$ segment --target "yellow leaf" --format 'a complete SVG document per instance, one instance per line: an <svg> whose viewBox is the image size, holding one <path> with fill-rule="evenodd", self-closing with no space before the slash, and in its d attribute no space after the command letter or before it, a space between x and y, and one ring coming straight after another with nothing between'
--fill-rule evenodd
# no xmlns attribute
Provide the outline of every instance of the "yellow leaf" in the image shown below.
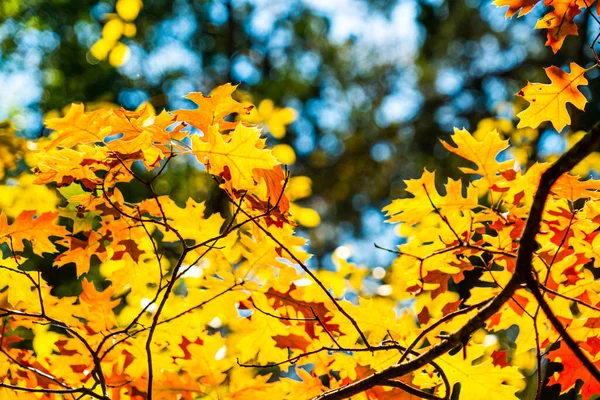
<svg viewBox="0 0 600 400"><path fill-rule="evenodd" d="M462 183L460 180L454 181L451 178L445 186L447 194L443 196L439 194L435 186L435 172L430 172L425 169L421 178L408 180L405 181L407 187L406 191L414 196L413 198L397 199L383 209L389 218L389 222L405 222L409 224L413 224L418 223L423 217L435 211L433 205L439 209L448 210L468 210L478 207L478 201L477 192L474 186L468 185L465 198L462 194Z"/></svg>
<svg viewBox="0 0 600 400"><path fill-rule="evenodd" d="M572 61L570 67L571 72L567 73L556 66L551 66L545 70L551 82L550 84L532 83L528 83L527 86L516 94L522 97L530 103L529 107L517 115L520 119L518 128L528 127L537 128L543 121L550 121L556 130L561 131L565 126L570 125L571 120L566 108L567 102L572 104L577 108L583 111L587 100L577 87L581 85L587 85L588 81L583 75L588 71Z"/></svg>
<svg viewBox="0 0 600 400"><path fill-rule="evenodd" d="M279 164L269 150L262 149L257 147L261 142L259 130L238 124L231 136L231 140L226 142L220 132L217 125L211 125L206 135L208 141L203 141L199 135L192 136L192 151L200 162L204 163L211 174L220 176L231 181L236 190L243 190L252 189L255 185L252 174L254 168L270 169Z"/></svg>
<svg viewBox="0 0 600 400"><path fill-rule="evenodd" d="M63 227L56 224L58 213L48 212L36 216L36 211L23 211L10 226L6 216L2 211L0 214L0 243L4 243L11 242L13 250L17 252L24 250L23 240L27 240L32 244L33 250L36 254L51 253L56 250L54 245L48 238L52 236L62 236L67 234L67 230Z"/></svg>
<svg viewBox="0 0 600 400"><path fill-rule="evenodd" d="M296 159L296 155L292 147L286 144L279 144L274 146L272 151L274 156L278 159L278 161L284 164L290 165L295 163Z"/></svg>
<svg viewBox="0 0 600 400"><path fill-rule="evenodd" d="M290 207L290 211L295 220L301 225L309 228L313 228L319 225L321 221L320 216L314 209L302 207L291 203Z"/></svg>
<svg viewBox="0 0 600 400"><path fill-rule="evenodd" d="M480 399L485 394L485 400L501 400L518 399L516 393L524 389L525 385L523 377L516 367L512 366L502 367L494 365L492 359L485 356L483 361L478 360L485 353L485 346L472 344L466 347L466 358L463 357L464 352L458 352L452 356L447 354L439 358L438 362L446 375L452 388L456 383L460 383L460 399Z"/></svg>
<svg viewBox="0 0 600 400"><path fill-rule="evenodd" d="M119 40L122 35L124 26L123 22L119 18L115 18L108 21L104 26L102 32L102 36L106 41L114 43Z"/></svg>
<svg viewBox="0 0 600 400"><path fill-rule="evenodd" d="M460 130L455 128L454 133L451 137L457 147L454 147L442 140L441 141L442 145L448 150L474 163L477 168L459 168L464 173L481 175L487 187L483 189L487 189L503 179L499 174L499 172L513 168L514 161L510 160L499 163L496 159L497 155L508 147L508 141L501 139L500 135L495 129L491 131L481 140L475 139L470 133L465 130Z"/></svg>

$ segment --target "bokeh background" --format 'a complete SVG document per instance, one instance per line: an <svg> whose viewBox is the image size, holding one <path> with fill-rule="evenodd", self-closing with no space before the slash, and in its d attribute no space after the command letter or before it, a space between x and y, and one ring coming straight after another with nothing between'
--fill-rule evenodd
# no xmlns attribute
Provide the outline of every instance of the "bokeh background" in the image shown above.
<svg viewBox="0 0 600 400"><path fill-rule="evenodd" d="M45 117L59 115L70 102L85 102L89 108L109 102L132 110L147 101L158 110L194 107L182 97L190 91L210 92L215 86L228 82L238 84L238 98L258 105L253 118L263 123L270 145L277 146L294 176L305 177L295 182L301 235L310 238L313 267L330 267L332 253L373 268L387 266L394 255L374 248L373 243L392 248L410 233L410 227L395 228L385 223L381 208L395 198L405 196L403 180L420 176L424 167L439 171L437 177L456 176L457 157L450 156L437 141L459 126L481 135L496 127L517 146L502 157L515 157L524 165L560 154L577 135L577 130L590 128L600 103L588 95L587 113L573 114L572 132L516 130L514 114L525 105L513 96L528 81L547 82L542 68L551 65L566 66L571 60L586 66L594 60L588 45L599 29L588 13L579 14L580 36L569 36L557 56L545 44L545 31L532 30L543 9L537 6L529 15L505 21L505 11L486 0L284 0L93 0L0 0L0 122L0 128L29 139L49 134L42 126ZM223 206L222 199L213 194L214 183L195 168L174 163L156 186L161 194L176 193L182 203L188 196L207 201L214 210ZM18 169L7 168L2 180L16 179ZM597 89L598 82L591 79L587 94ZM6 197L0 206L9 207Z"/></svg>

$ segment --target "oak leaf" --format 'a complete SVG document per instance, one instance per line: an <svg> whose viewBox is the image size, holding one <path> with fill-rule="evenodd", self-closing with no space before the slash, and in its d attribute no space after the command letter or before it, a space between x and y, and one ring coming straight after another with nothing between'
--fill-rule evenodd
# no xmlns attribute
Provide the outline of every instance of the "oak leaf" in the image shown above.
<svg viewBox="0 0 600 400"><path fill-rule="evenodd" d="M567 103L571 103L580 110L584 110L587 100L577 86L588 85L588 80L583 75L588 71L572 61L570 67L570 72L568 73L555 66L548 67L545 70L551 82L550 84L530 83L516 94L522 97L530 103L529 107L517 115L521 119L517 128L522 128L526 127L537 128L543 121L550 121L555 129L560 132L565 126L570 125L571 120L566 107Z"/></svg>
<svg viewBox="0 0 600 400"><path fill-rule="evenodd" d="M223 177L226 181L230 181L236 190L245 190L252 189L255 185L253 174L253 169L273 169L278 163L270 150L263 149L259 130L255 128L250 128L239 123L230 136L230 140L226 141L216 125L210 125L204 139L197 135L192 136L192 151L200 162L204 163L209 173Z"/></svg>
<svg viewBox="0 0 600 400"><path fill-rule="evenodd" d="M518 17L524 16L531 11L531 9L541 0L496 0L492 3L499 7L509 6L506 12L506 17L507 19L513 16L518 12L519 13Z"/></svg>
<svg viewBox="0 0 600 400"><path fill-rule="evenodd" d="M470 174L481 175L485 185L484 189L492 188L500 181L506 180L506 175L502 175L502 172L512 170L514 166L514 161L510 160L499 162L496 159L500 152L508 148L508 140L503 140L500 135L495 129L489 132L482 140L478 140L471 135L468 131L455 128L454 133L451 137L457 147L454 147L442 140L440 140L443 146L448 150L474 163L477 168L459 168L463 173ZM476 181L475 186L479 186Z"/></svg>
<svg viewBox="0 0 600 400"><path fill-rule="evenodd" d="M553 375L550 379L549 383L550 385L558 383L561 387L561 393L568 391L577 383L577 380L583 380L583 385L581 388L581 394L584 400L585 400L596 394L600 393L600 384L589 372L577 356L575 356L565 343L561 342L559 349L551 352L548 357L551 361L560 362L563 366L563 370ZM598 351L597 346L592 346L587 343L583 343L580 347L588 353ZM599 363L595 360L595 364Z"/></svg>
<svg viewBox="0 0 600 400"><path fill-rule="evenodd" d="M10 242L13 251L23 251L24 247L23 240L29 241L32 244L33 250L36 254L51 253L56 251L55 245L48 238L52 236L62 236L68 233L64 227L55 224L58 215L57 213L47 212L37 216L35 211L23 211L10 226L7 217L3 212L0 212L0 243L6 243Z"/></svg>
<svg viewBox="0 0 600 400"><path fill-rule="evenodd" d="M466 190L466 196L463 196L462 191L463 186L461 181L449 179L446 185L446 195L441 195L437 190L435 184L435 172L430 172L425 169L421 178L417 179L405 180L407 186L406 191L414 196L413 198L398 199L394 200L391 204L383 208L389 218L388 222L404 222L408 224L414 224L418 222L425 216L435 211L433 205L439 209L446 210L468 210L478 207L478 201L477 192L474 186L469 185Z"/></svg>
<svg viewBox="0 0 600 400"><path fill-rule="evenodd" d="M484 393L487 400L500 400L517 399L516 393L524 389L525 385L524 378L515 366L500 367L494 365L493 359L483 355L486 347L479 345L469 345L466 349L466 353L460 352L452 356L447 354L439 358L439 363L452 386L460 382L460 398L469 399L481 398ZM483 361L478 360L481 356L485 357Z"/></svg>
<svg viewBox="0 0 600 400"><path fill-rule="evenodd" d="M214 89L208 96L198 92L193 92L184 97L196 103L198 108L194 110L180 110L172 111L178 121L183 121L192 126L201 130L205 135L208 134L209 127L216 124L220 131L234 129L238 123L227 121L224 119L231 114L236 113L247 113L253 106L246 106L233 99L231 95L238 87L230 84L225 84Z"/></svg>
<svg viewBox="0 0 600 400"><path fill-rule="evenodd" d="M580 8L586 6L584 1L581 5L579 0L545 0L545 6L551 6L555 8L538 21L535 27L537 29L548 29L546 45L551 47L555 54L562 46L565 40L568 35L578 35L578 29L574 19L581 12Z"/></svg>

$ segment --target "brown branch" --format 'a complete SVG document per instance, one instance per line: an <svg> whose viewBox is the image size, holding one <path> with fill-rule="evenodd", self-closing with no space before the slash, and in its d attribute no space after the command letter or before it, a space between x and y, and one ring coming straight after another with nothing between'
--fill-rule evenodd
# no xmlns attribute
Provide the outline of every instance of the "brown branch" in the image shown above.
<svg viewBox="0 0 600 400"><path fill-rule="evenodd" d="M434 395L415 388L404 382L393 380L389 380L383 382L380 386L388 386L396 388L399 388L408 393L423 399L434 400L445 400L449 398L449 393L443 398Z"/></svg>
<svg viewBox="0 0 600 400"><path fill-rule="evenodd" d="M448 314L438 320L423 330L413 341L408 347L401 357L397 364L399 364L403 362L411 351L427 334L440 325L450 320L459 315L467 313L473 310L481 307L490 302L490 299L486 300Z"/></svg>
<svg viewBox="0 0 600 400"><path fill-rule="evenodd" d="M548 292L559 297L569 300L586 307L596 311L600 312L600 308L574 297L567 296L549 288L544 285L540 282L538 282L538 286L544 291Z"/></svg>
<svg viewBox="0 0 600 400"><path fill-rule="evenodd" d="M304 321L302 322L309 321L315 321L318 319L314 318L296 318L279 316L269 312L265 311L260 308L255 304L253 304L253 307L258 311L265 315L281 320L288 321Z"/></svg>
<svg viewBox="0 0 600 400"><path fill-rule="evenodd" d="M434 203L431 198L429 194L425 184L422 185L422 186L430 203L433 208L435 213L440 216L442 220L448 227L454 235L456 238L459 244L463 242L462 238L461 238L452 226L448 220L446 216L442 215L440 210L439 209Z"/></svg>
<svg viewBox="0 0 600 400"><path fill-rule="evenodd" d="M535 335L536 347L537 376L536 389L535 400L541 400L541 394L543 382L542 362L542 358L543 358L540 346L540 340L539 331L537 325L537 320L539 313L540 308L538 307L534 315L533 322L533 326Z"/></svg>
<svg viewBox="0 0 600 400"><path fill-rule="evenodd" d="M575 340L570 335L560 321L544 298L538 287L538 282L533 275L531 275L526 281L527 286L537 300L539 305L554 328L568 347L584 366L593 377L595 379L600 383L600 372L594 364L583 352Z"/></svg>
<svg viewBox="0 0 600 400"><path fill-rule="evenodd" d="M63 395L72 394L77 394L79 393L87 395L97 399L104 400L111 400L107 395L100 395L96 393L92 390L87 388L59 389L41 388L33 388L21 387L21 386L3 383L0 383L0 388L4 388L9 389L16 391L27 392L31 393L54 394L59 394Z"/></svg>
<svg viewBox="0 0 600 400"><path fill-rule="evenodd" d="M187 251L184 246L184 250L180 256L173 270L171 279L166 287L163 297L153 317L151 326L150 326L145 346L147 358L148 370L147 399L152 399L153 381L152 349L151 351L153 336L159 321L158 320L171 293L177 280L176 278L179 270L181 267L185 257L187 255Z"/></svg>
<svg viewBox="0 0 600 400"><path fill-rule="evenodd" d="M321 318L319 317L312 307L311 306L311 311L316 319L322 327L323 329L331 339L336 346L341 349L342 347L335 338L325 325Z"/></svg>

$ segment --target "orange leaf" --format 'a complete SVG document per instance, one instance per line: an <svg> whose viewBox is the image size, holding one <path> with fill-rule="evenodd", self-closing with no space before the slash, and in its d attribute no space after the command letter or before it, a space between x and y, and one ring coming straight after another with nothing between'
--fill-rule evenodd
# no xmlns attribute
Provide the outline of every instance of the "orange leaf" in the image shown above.
<svg viewBox="0 0 600 400"><path fill-rule="evenodd" d="M2 212L0 215L0 243L4 243L11 242L14 251L24 251L23 239L29 241L32 245L34 252L39 255L55 252L56 249L54 245L49 239L50 236L61 236L68 233L64 227L55 224L58 213L48 212L44 213L36 217L36 211L23 211L10 226L8 223L7 216Z"/></svg>
<svg viewBox="0 0 600 400"><path fill-rule="evenodd" d="M531 9L541 0L496 0L492 3L499 7L508 6L508 8L505 16L507 19L513 17L518 11L519 13L518 17L524 16L531 11Z"/></svg>
<svg viewBox="0 0 600 400"><path fill-rule="evenodd" d="M288 348L295 349L299 349L305 352L310 343L308 340L302 336L294 334L290 334L285 336L283 335L279 335L273 336L277 347L285 349Z"/></svg>
<svg viewBox="0 0 600 400"><path fill-rule="evenodd" d="M551 47L555 54L562 46L565 40L568 35L578 35L578 29L573 19L581 12L579 2L575 0L545 0L545 6L554 6L554 10L550 11L541 19L537 23L535 29L548 29L546 45ZM581 7L585 7L585 4L581 4Z"/></svg>
<svg viewBox="0 0 600 400"><path fill-rule="evenodd" d="M247 113L253 106L247 107L232 98L231 94L235 91L237 86L226 84L216 88L207 96L199 92L193 92L184 97L198 105L198 108L194 110L176 110L173 113L178 121L183 121L201 130L207 136L209 125L218 124L221 131L235 128L238 122L234 122L225 121L225 117L233 113Z"/></svg>
<svg viewBox="0 0 600 400"><path fill-rule="evenodd" d="M548 358L553 361L562 363L563 367L562 371L554 374L550 379L549 383L550 385L558 383L561 387L561 393L564 393L572 388L576 384L578 379L583 381L583 385L581 388L581 394L584 400L588 399L593 395L600 393L600 384L589 372L579 359L572 352L564 342L561 342L560 348L550 353ZM585 342L581 347L586 352L590 346ZM594 364L598 365L597 360Z"/></svg>
<svg viewBox="0 0 600 400"><path fill-rule="evenodd" d="M253 169L273 169L278 163L270 151L261 147L260 131L255 128L246 127L239 123L230 136L230 140L226 141L216 125L211 125L203 138L197 135L192 136L192 151L200 162L204 163L211 174L220 176L227 180L231 180L233 187L238 190L252 189L255 185L253 174Z"/></svg>

